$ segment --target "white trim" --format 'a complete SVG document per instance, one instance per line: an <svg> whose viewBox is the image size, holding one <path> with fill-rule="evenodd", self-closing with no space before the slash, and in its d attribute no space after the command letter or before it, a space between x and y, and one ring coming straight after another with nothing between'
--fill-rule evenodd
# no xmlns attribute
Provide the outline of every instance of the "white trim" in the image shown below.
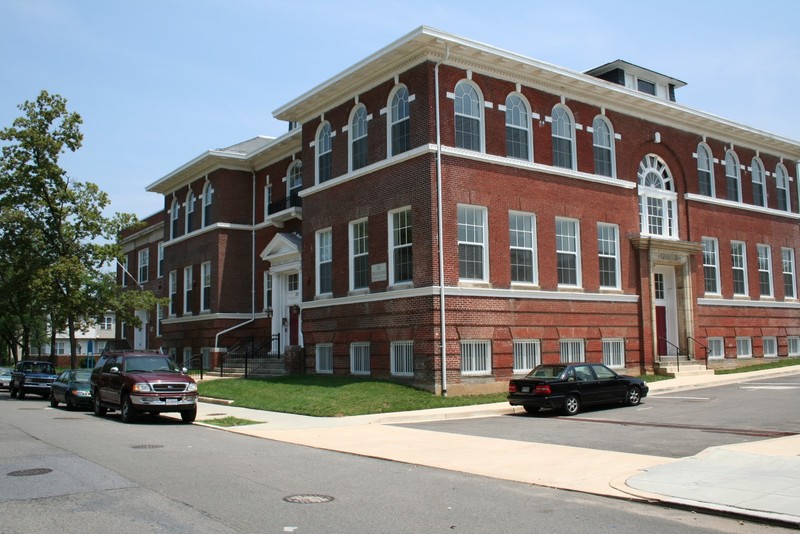
<svg viewBox="0 0 800 534"><path fill-rule="evenodd" d="M796 301L785 302L758 300L721 299L719 298L708 299L704 298L697 298L697 305L714 306L744 307L753 308L772 308L795 309L800 310L800 302Z"/></svg>
<svg viewBox="0 0 800 534"><path fill-rule="evenodd" d="M754 205L735 202L724 199L714 198L692 193L684 193L684 199L715 205L755 212L775 216L779 216L800 221L800 214L788 212L771 208L766 208Z"/></svg>

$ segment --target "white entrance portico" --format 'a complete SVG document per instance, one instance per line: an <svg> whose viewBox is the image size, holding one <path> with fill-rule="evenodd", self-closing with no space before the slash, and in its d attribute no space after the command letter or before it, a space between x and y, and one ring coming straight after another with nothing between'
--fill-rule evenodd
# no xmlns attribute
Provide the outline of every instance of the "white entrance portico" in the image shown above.
<svg viewBox="0 0 800 534"><path fill-rule="evenodd" d="M300 308L302 301L301 283L302 265L301 258L302 240L299 235L292 233L278 233L260 254L261 259L270 263L270 268L264 272L265 304L265 312L271 312L271 330L273 334L280 333L280 346L272 349L283 353L288 346L302 346L302 334Z"/></svg>

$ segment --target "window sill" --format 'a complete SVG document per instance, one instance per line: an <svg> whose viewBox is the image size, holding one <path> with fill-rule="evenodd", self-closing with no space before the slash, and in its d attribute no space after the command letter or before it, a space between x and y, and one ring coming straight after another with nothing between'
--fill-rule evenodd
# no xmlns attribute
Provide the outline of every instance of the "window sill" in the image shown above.
<svg viewBox="0 0 800 534"><path fill-rule="evenodd" d="M391 284L388 286L388 290L391 291L410 289L414 289L414 285L413 282L398 282L400 283Z"/></svg>
<svg viewBox="0 0 800 534"><path fill-rule="evenodd" d="M359 289L355 289L348 292L348 296L354 296L365 295L370 293L370 289L368 288L361 288Z"/></svg>
<svg viewBox="0 0 800 534"><path fill-rule="evenodd" d="M325 300L333 298L333 294L331 293L324 293L326 294L315 295L314 300Z"/></svg>

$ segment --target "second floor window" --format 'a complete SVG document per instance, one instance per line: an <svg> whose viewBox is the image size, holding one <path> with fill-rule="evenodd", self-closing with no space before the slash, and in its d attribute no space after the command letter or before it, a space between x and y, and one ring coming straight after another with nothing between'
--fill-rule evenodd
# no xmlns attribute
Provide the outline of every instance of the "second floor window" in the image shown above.
<svg viewBox="0 0 800 534"><path fill-rule="evenodd" d="M796 292L795 269L795 258L793 249L785 248L781 249L782 257L782 268L784 287L784 299L795 299L797 296Z"/></svg>
<svg viewBox="0 0 800 534"><path fill-rule="evenodd" d="M785 168L779 164L776 169L775 173L777 197L777 209L784 211L790 211L789 190L789 186L788 177Z"/></svg>
<svg viewBox="0 0 800 534"><path fill-rule="evenodd" d="M530 132L531 126L529 109L527 105L520 95L512 94L507 97L505 105L506 123L506 154L508 157L526 160L530 160Z"/></svg>
<svg viewBox="0 0 800 534"><path fill-rule="evenodd" d="M553 166L571 169L575 169L575 131L572 116L564 106L558 105L553 108L552 115L552 148Z"/></svg>
<svg viewBox="0 0 800 534"><path fill-rule="evenodd" d="M149 281L149 249L144 249L139 251L138 276L138 281L140 284Z"/></svg>
<svg viewBox="0 0 800 534"><path fill-rule="evenodd" d="M614 135L609 122L605 118L598 116L593 120L593 141L595 172L598 175L610 177L614 176Z"/></svg>
<svg viewBox="0 0 800 534"><path fill-rule="evenodd" d="M733 291L734 295L748 295L746 259L746 246L744 242L731 242L732 273L733 283Z"/></svg>
<svg viewBox="0 0 800 534"><path fill-rule="evenodd" d="M202 227L204 228L212 224L212 205L214 189L210 181L205 183L202 194L202 202L203 206L202 219Z"/></svg>
<svg viewBox="0 0 800 534"><path fill-rule="evenodd" d="M316 149L317 175L317 183L321 184L331 179L332 175L332 157L331 134L331 127L329 123L325 122L321 126L317 135L315 149Z"/></svg>
<svg viewBox="0 0 800 534"><path fill-rule="evenodd" d="M170 208L170 238L173 239L179 236L179 203L177 199L173 199Z"/></svg>
<svg viewBox="0 0 800 534"><path fill-rule="evenodd" d="M580 287L581 283L580 270L580 242L578 221L570 219L556 218L556 252L558 283L559 285Z"/></svg>
<svg viewBox="0 0 800 534"><path fill-rule="evenodd" d="M389 133L391 141L390 146L390 156L394 156L407 151L410 147L410 119L409 98L408 89L404 86L400 86L396 88L391 97L389 109L390 120L389 121Z"/></svg>
<svg viewBox="0 0 800 534"><path fill-rule="evenodd" d="M739 163L735 153L729 150L726 154L725 166L726 172L727 194L727 199L732 201L741 202L741 185Z"/></svg>
<svg viewBox="0 0 800 534"><path fill-rule="evenodd" d="M317 272L317 295L324 295L332 293L332 231L328 229L317 232L316 236Z"/></svg>
<svg viewBox="0 0 800 534"><path fill-rule="evenodd" d="M350 161L351 171L359 169L367 165L367 129L368 117L365 105L359 105L355 110L351 119L349 132L350 134Z"/></svg>
<svg viewBox="0 0 800 534"><path fill-rule="evenodd" d="M482 127L481 123L483 114L482 107L482 101L476 89L470 82L462 81L457 84L455 90L455 147L482 152Z"/></svg>
<svg viewBox="0 0 800 534"><path fill-rule="evenodd" d="M753 158L751 166L753 194L753 203L757 206L766 206L766 192L765 173L764 168L761 162L758 158Z"/></svg>
<svg viewBox="0 0 800 534"><path fill-rule="evenodd" d="M717 240L712 238L702 238L703 252L703 260L705 289L705 293L710 294L720 294L719 281L719 274L718 249Z"/></svg>
<svg viewBox="0 0 800 534"><path fill-rule="evenodd" d="M618 233L618 229L616 225L603 223L598 223L598 247L600 288L612 288L616 289L620 287L619 256Z"/></svg>
<svg viewBox="0 0 800 534"><path fill-rule="evenodd" d="M194 228L194 224L195 202L196 201L194 193L190 190L186 197L185 218L185 223L186 233L190 233Z"/></svg>
<svg viewBox="0 0 800 534"><path fill-rule="evenodd" d="M289 207L299 206L299 193L302 189L303 184L302 163L300 160L296 160L289 168L288 177L288 187Z"/></svg>
<svg viewBox="0 0 800 534"><path fill-rule="evenodd" d="M533 284L538 283L536 264L535 219L532 214L511 212L509 218L511 282Z"/></svg>
<svg viewBox="0 0 800 534"><path fill-rule="evenodd" d="M698 185L699 194L710 197L714 197L715 193L713 169L713 162L710 150L705 144L700 144L697 148Z"/></svg>
<svg viewBox="0 0 800 534"><path fill-rule="evenodd" d="M177 272L175 271L170 271L169 276L169 315L174 317L177 313Z"/></svg>
<svg viewBox="0 0 800 534"><path fill-rule="evenodd" d="M644 235L666 238L677 238L677 195L674 190L672 177L668 167L659 157L653 154L647 154L640 163L637 174L638 180L639 207L640 217L640 233Z"/></svg>

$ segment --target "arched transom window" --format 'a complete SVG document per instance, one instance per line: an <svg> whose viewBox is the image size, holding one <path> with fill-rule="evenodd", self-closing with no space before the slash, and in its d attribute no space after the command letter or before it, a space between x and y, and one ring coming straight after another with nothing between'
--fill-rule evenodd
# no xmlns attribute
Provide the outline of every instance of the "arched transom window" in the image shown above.
<svg viewBox="0 0 800 534"><path fill-rule="evenodd" d="M677 195L675 191L672 177L668 167L662 159L654 154L649 154L640 161L637 174L638 180L639 208L640 216L640 231L642 235L674 239L678 237L676 212L677 208Z"/></svg>

